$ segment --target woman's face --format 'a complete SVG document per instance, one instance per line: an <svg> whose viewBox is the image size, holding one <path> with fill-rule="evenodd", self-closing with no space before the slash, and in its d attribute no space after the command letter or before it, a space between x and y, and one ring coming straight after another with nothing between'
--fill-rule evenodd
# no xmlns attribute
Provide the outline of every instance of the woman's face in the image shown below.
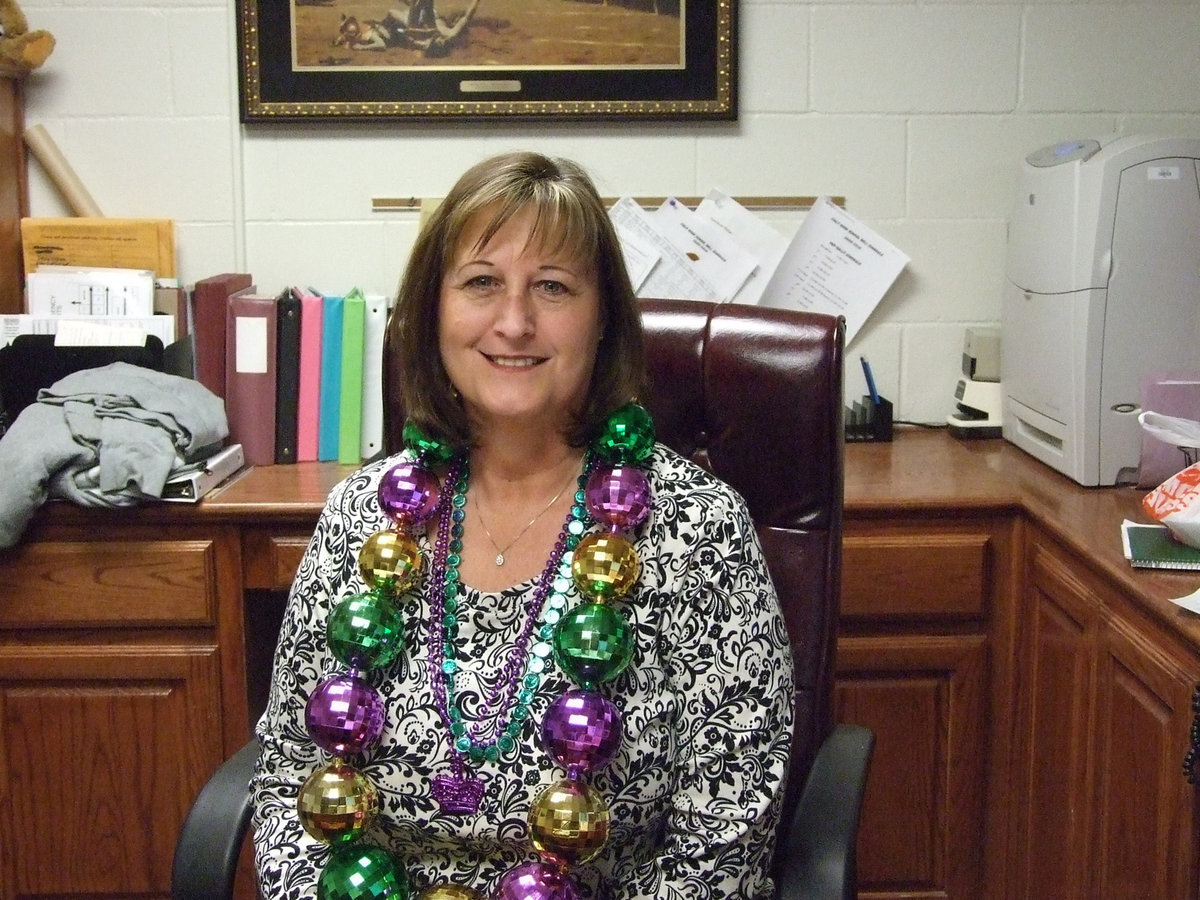
<svg viewBox="0 0 1200 900"><path fill-rule="evenodd" d="M439 312L439 349L446 370L476 428L513 423L565 432L587 391L601 333L601 299L597 274L591 261L548 250L528 240L535 214L529 209L511 218L484 247L476 246L487 219L486 210L469 223L451 257L441 285Z"/></svg>

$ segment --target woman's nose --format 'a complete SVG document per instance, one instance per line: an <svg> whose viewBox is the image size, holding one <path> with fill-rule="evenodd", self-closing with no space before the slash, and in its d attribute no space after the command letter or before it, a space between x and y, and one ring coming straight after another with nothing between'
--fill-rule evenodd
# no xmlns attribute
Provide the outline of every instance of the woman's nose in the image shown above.
<svg viewBox="0 0 1200 900"><path fill-rule="evenodd" d="M534 308L532 298L524 287L512 286L507 289L498 309L495 324L496 330L508 336L521 336L532 332Z"/></svg>

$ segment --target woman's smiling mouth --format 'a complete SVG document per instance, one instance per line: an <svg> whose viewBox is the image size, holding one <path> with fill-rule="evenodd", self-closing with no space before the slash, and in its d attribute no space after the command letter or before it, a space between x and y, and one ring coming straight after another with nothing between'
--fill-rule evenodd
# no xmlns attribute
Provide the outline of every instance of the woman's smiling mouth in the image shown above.
<svg viewBox="0 0 1200 900"><path fill-rule="evenodd" d="M492 363L502 367L515 368L527 368L535 366L545 362L544 358L524 356L520 357L496 356L484 353L484 356Z"/></svg>

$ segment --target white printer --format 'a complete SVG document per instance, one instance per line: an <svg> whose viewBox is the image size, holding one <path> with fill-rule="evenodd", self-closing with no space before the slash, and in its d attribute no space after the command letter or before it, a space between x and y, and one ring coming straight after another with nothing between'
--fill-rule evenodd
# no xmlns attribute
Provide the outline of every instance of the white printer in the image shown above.
<svg viewBox="0 0 1200 900"><path fill-rule="evenodd" d="M1001 313L1001 380L1004 390L1003 437L1082 485L1110 485L1132 479L1139 462L1141 382L1144 374L1200 367L1200 139L1141 135L1069 141L1032 152L1023 161L1008 234L1007 274Z"/></svg>

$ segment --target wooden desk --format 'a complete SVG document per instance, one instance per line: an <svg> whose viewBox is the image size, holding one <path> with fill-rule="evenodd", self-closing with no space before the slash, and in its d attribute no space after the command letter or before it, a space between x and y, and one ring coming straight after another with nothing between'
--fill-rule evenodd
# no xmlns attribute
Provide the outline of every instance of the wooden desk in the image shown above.
<svg viewBox="0 0 1200 900"><path fill-rule="evenodd" d="M859 845L860 890L874 897L1196 898L1198 865L1197 792L1184 778L1193 691L1200 680L1200 620L1168 600L1200 588L1200 573L1134 571L1122 556L1118 523L1126 517L1147 522L1136 488L1082 488L1003 441L958 442L943 434L904 430L893 445L848 445L838 700L841 719L870 725L878 734Z"/></svg>
<svg viewBox="0 0 1200 900"><path fill-rule="evenodd" d="M1137 490L1080 488L1002 441L960 443L942 434L900 429L894 444L847 447L845 560L837 703L843 719L867 723L879 734L860 843L861 888L872 897L1196 897L1196 796L1179 769L1188 745L1191 689L1200 677L1200 622L1168 601L1199 586L1200 575L1134 572L1121 557L1117 525L1124 516L1139 517ZM255 469L196 506L162 504L121 511L84 510L55 502L38 512L19 548L0 553L0 900L41 896L166 897L177 828L203 780L246 737L275 635L270 623L330 488L351 470L331 463Z"/></svg>

